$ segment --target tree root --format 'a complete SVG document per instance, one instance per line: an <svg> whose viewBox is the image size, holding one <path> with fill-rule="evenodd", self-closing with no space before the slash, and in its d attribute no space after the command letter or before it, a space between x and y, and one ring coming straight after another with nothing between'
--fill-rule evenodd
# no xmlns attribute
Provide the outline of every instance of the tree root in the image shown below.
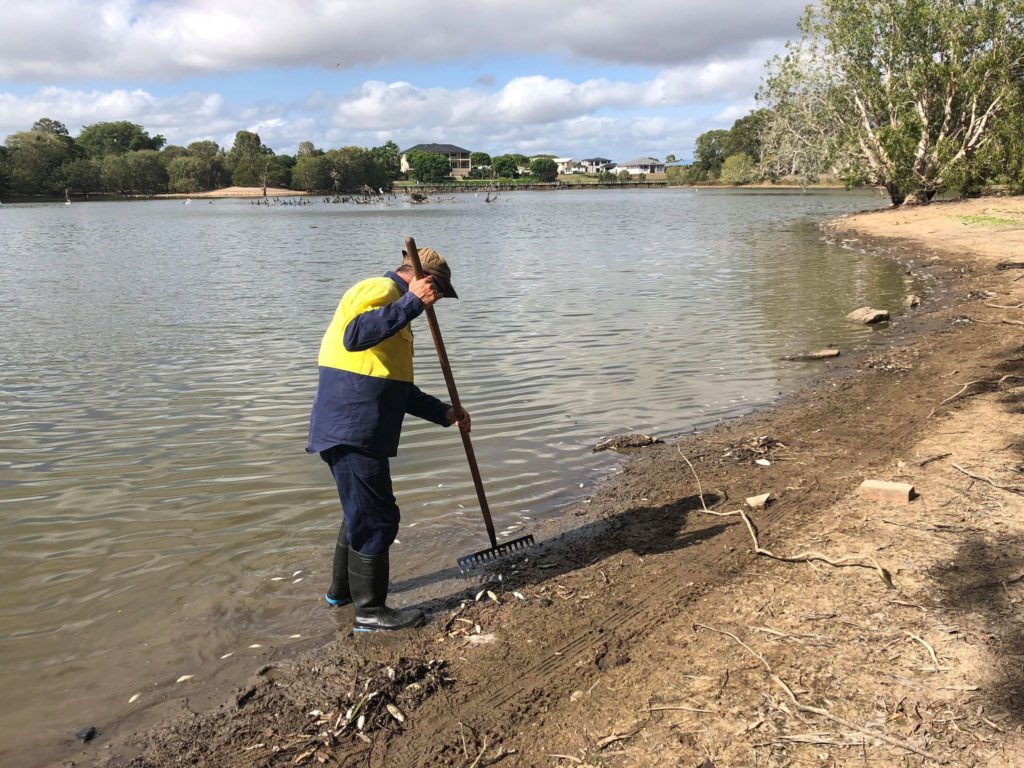
<svg viewBox="0 0 1024 768"><path fill-rule="evenodd" d="M759 540L754 525L746 513L741 509L727 512L718 512L708 509L704 501L702 488L700 480L692 464L677 445L677 451L689 467L697 483L699 496L704 513L711 516L722 517L739 516L744 522L753 542L755 554L784 562L796 563L817 561L825 563L834 567L858 567L875 570L889 589L895 589L891 574L876 561L873 557L866 562L852 557L845 557L837 560L833 560L818 552L805 552L789 556L776 554L760 546Z"/></svg>
<svg viewBox="0 0 1024 768"><path fill-rule="evenodd" d="M984 380L975 380L967 383L955 394L939 403L936 408L940 407L954 400L966 391L970 386L978 384L982 384L994 386L998 386L1008 379L1024 380L1024 377L1008 374L1003 376L999 379L994 381Z"/></svg>

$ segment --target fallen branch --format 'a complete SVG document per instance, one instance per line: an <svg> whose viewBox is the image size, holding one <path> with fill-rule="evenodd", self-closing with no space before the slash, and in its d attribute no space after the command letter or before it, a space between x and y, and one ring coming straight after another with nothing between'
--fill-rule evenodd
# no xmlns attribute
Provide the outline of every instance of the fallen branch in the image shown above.
<svg viewBox="0 0 1024 768"><path fill-rule="evenodd" d="M993 308L1004 309L1019 309L1024 308L1024 304L1012 305L1005 305L988 302L984 304L984 306Z"/></svg>
<svg viewBox="0 0 1024 768"><path fill-rule="evenodd" d="M1018 326L1024 326L1024 321L1013 320L1005 318L1001 318L1001 323L1004 324Z"/></svg>
<svg viewBox="0 0 1024 768"><path fill-rule="evenodd" d="M793 563L819 561L835 567L858 567L870 569L876 571L890 590L895 588L890 573L872 558L867 562L851 557L845 557L838 560L833 560L818 552L805 552L789 556L776 554L760 546L758 537L750 519L743 510L738 510L726 512L717 512L708 509L704 501L700 480L692 464L677 445L677 451L689 467L697 483L700 500L705 514L721 517L739 516L745 524L753 542L755 553L776 560Z"/></svg>
<svg viewBox="0 0 1024 768"><path fill-rule="evenodd" d="M780 688L796 709L802 712L819 716L870 737L937 762L944 762L943 758L923 750L904 740L897 739L840 717L823 708L805 704L801 702L788 684L774 672L770 665L763 656L752 649L732 633L702 624L695 624L695 631L702 628L729 637L745 649L762 663L769 675L771 680Z"/></svg>
<svg viewBox="0 0 1024 768"><path fill-rule="evenodd" d="M1006 486L999 484L987 477L975 474L961 467L955 463L952 463L951 466L972 479L978 480L986 482L996 488L1002 490L1020 495L1024 495L1024 489L1014 486Z"/></svg>

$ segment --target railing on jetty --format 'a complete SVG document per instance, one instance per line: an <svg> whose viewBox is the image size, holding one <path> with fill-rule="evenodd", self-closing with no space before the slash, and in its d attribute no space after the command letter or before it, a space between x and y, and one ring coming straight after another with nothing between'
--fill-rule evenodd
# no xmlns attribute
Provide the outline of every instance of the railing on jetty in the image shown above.
<svg viewBox="0 0 1024 768"><path fill-rule="evenodd" d="M620 189L663 188L669 186L667 181L639 181L635 182L602 182L580 183L558 182L542 183L498 183L476 184L455 183L445 184L421 184L395 185L393 191L397 194L414 191L430 194L481 192L539 191L552 190Z"/></svg>

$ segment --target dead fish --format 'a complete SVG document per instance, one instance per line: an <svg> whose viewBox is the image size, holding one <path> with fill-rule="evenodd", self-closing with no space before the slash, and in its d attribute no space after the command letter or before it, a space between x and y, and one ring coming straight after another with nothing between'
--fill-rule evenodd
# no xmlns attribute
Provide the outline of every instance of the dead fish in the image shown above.
<svg viewBox="0 0 1024 768"><path fill-rule="evenodd" d="M360 715L357 721L357 730L362 731L365 724L366 719L365 715Z"/></svg>
<svg viewBox="0 0 1024 768"><path fill-rule="evenodd" d="M294 572L293 571L292 578L294 578L299 575L303 572L301 569Z"/></svg>
<svg viewBox="0 0 1024 768"><path fill-rule="evenodd" d="M526 598L523 593L522 593L518 591L514 591L513 594L516 598L522 601L526 601Z"/></svg>
<svg viewBox="0 0 1024 768"><path fill-rule="evenodd" d="M186 674L188 675L183 675L178 678L174 683L181 683L191 679L195 676L191 674Z"/></svg>
<svg viewBox="0 0 1024 768"><path fill-rule="evenodd" d="M302 637L302 635L297 633L298 634L293 634L289 636L289 639L298 639Z"/></svg>
<svg viewBox="0 0 1024 768"><path fill-rule="evenodd" d="M262 644L250 644L248 647L251 649L257 649L262 648Z"/></svg>
<svg viewBox="0 0 1024 768"><path fill-rule="evenodd" d="M226 659L230 657L235 653L233 652L227 652L220 657L221 660Z"/></svg>
<svg viewBox="0 0 1024 768"><path fill-rule="evenodd" d="M386 704L386 708L389 713L394 719L400 723L404 723L406 718L403 712L395 705L391 703Z"/></svg>
<svg viewBox="0 0 1024 768"><path fill-rule="evenodd" d="M139 693L135 693L129 698L128 703L131 704L138 700L140 698L141 694Z"/></svg>

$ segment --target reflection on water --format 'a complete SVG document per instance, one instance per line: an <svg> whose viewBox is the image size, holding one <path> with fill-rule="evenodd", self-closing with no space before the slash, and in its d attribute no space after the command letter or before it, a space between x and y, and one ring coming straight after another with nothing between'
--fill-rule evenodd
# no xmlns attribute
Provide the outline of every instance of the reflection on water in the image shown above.
<svg viewBox="0 0 1024 768"><path fill-rule="evenodd" d="M397 266L405 234L441 251L452 263L461 300L441 302L437 310L463 400L474 415L475 446L499 530L554 513L569 499L583 495L616 458L588 450L600 438L630 430L669 435L744 412L795 387L809 367L778 362L781 355L834 345L846 349L873 343L880 331L843 322L844 314L860 305L900 307L905 278L891 264L823 245L812 223L832 214L879 205L878 197L846 194L755 194L666 190L504 194L489 206L472 194L431 206L258 208L240 200L182 206L175 202L3 206L0 212L0 527L5 545L0 555L0 688L23 692L19 708L3 712L0 757L33 741L64 739L84 710L99 718L123 711L132 692L164 697L176 674L210 668L226 650L257 642L287 646L289 635L327 632L320 603L339 510L329 474L320 461L303 453L319 339L347 285ZM395 558L398 577L435 570L485 542L458 435L422 422L408 422L394 470L404 521ZM417 382L441 397L445 389L423 321L417 323Z"/></svg>

